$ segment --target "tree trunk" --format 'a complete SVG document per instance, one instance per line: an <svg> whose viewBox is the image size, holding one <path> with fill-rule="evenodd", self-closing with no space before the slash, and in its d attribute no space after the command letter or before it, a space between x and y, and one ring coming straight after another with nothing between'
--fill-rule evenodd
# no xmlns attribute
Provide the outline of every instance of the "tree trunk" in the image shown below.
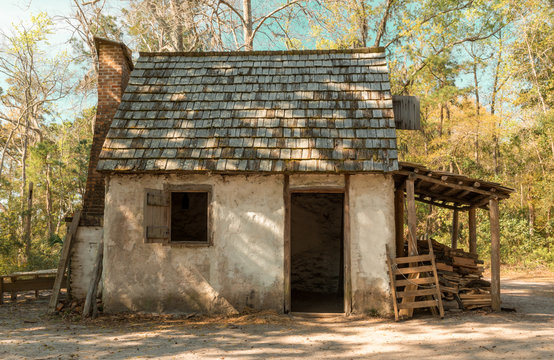
<svg viewBox="0 0 554 360"><path fill-rule="evenodd" d="M492 92L491 107L491 115L495 115L496 105L496 100L499 89L498 83L499 79L500 67L502 63L502 37L500 33L499 43L498 58L496 66L494 79ZM495 121L493 121L493 160L494 172L497 176L499 172L499 160L500 154L499 145L499 141L497 133L498 129L501 126Z"/></svg>
<svg viewBox="0 0 554 360"><path fill-rule="evenodd" d="M528 219L529 229L529 235L532 236L534 235L535 214L535 210L530 191L529 190L528 196L528 200L527 198L528 203L529 215Z"/></svg>
<svg viewBox="0 0 554 360"><path fill-rule="evenodd" d="M374 45L376 47L380 46L380 42L382 38L386 31L386 26L388 18L390 14L390 12L391 6L394 1L395 0L387 0L385 7L384 13L382 18L380 24ZM365 17L365 3L366 2L362 1L362 8L364 11L364 19ZM365 34L367 34L367 20L364 21L365 29ZM365 45L365 40L364 38L364 47Z"/></svg>
<svg viewBox="0 0 554 360"><path fill-rule="evenodd" d="M439 133L439 137L442 137L443 132L444 116L444 105L445 104L441 103L440 108L440 118Z"/></svg>
<svg viewBox="0 0 554 360"><path fill-rule="evenodd" d="M360 3L360 8L357 15L359 35L358 43L353 43L354 47L367 47L368 27L368 21L366 13L365 2L362 0ZM376 42L380 41L380 36L378 35ZM386 19L382 19L385 21L386 23Z"/></svg>
<svg viewBox="0 0 554 360"><path fill-rule="evenodd" d="M48 164L48 158L47 156L46 171L46 206L47 220L49 239L54 235L54 228L52 216L52 204L51 187L51 183L50 164Z"/></svg>
<svg viewBox="0 0 554 360"><path fill-rule="evenodd" d="M428 207L428 215L426 218L425 228L426 228L425 232L427 237L428 237L432 234L433 230L433 226L434 210L433 205L429 204Z"/></svg>
<svg viewBox="0 0 554 360"><path fill-rule="evenodd" d="M21 118L20 116L17 123L10 132L0 156L0 178L1 176L3 171L5 156L8 148L13 136L18 129L20 125Z"/></svg>
<svg viewBox="0 0 554 360"><path fill-rule="evenodd" d="M477 74L477 64L474 58L473 69L473 73L475 89L475 104L476 108L475 112L476 120L476 125L474 141L474 159L476 164L479 165L479 138L480 116L480 105L479 92Z"/></svg>
<svg viewBox="0 0 554 360"><path fill-rule="evenodd" d="M27 177L26 170L26 165L28 154L28 139L29 121L27 117L26 122L25 132L23 136L23 144L21 164L21 168L22 173L21 178L20 196L21 202L21 212L24 212L26 203L26 175Z"/></svg>
<svg viewBox="0 0 554 360"><path fill-rule="evenodd" d="M175 46L176 51L180 52L184 52L183 36L184 28L181 19L180 14L183 10L181 6L183 0L171 0L171 8L173 19L172 30Z"/></svg>
<svg viewBox="0 0 554 360"><path fill-rule="evenodd" d="M528 36L527 31L524 31L524 35L525 43L527 48L527 52L530 64L537 93L538 96L541 104L543 113L546 114L547 110L544 98L541 92L540 87L538 81L538 76L537 74L535 62L531 51L531 45L530 45Z"/></svg>
<svg viewBox="0 0 554 360"><path fill-rule="evenodd" d="M447 102L445 105L447 119L448 129L448 134L450 137L451 133L451 113Z"/></svg>
<svg viewBox="0 0 554 360"><path fill-rule="evenodd" d="M243 0L243 14L244 22L243 26L244 36L244 43L246 51L253 51L253 32L252 19L251 0Z"/></svg>
<svg viewBox="0 0 554 360"><path fill-rule="evenodd" d="M459 226L459 215L458 210L453 210L452 218L451 237L451 248L453 249L457 249L458 247Z"/></svg>
<svg viewBox="0 0 554 360"><path fill-rule="evenodd" d="M32 205L33 191L33 182L29 182L29 188L27 202L27 210L25 216L26 221L25 222L24 239L25 253L26 263L30 257L31 249L31 225L32 211L33 203Z"/></svg>

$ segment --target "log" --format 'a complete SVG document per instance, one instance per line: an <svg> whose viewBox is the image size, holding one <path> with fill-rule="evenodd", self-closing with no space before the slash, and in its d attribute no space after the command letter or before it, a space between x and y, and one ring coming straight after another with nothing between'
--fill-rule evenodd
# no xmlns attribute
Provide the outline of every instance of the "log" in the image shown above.
<svg viewBox="0 0 554 360"><path fill-rule="evenodd" d="M94 267L90 284L87 293L82 315L84 318L90 315L92 308L92 306L96 306L96 296L99 282L101 278L102 272L103 250L103 235L98 246L97 255Z"/></svg>
<svg viewBox="0 0 554 360"><path fill-rule="evenodd" d="M55 313L58 300L59 294L64 276L69 260L69 256L74 238L80 221L81 212L79 210L75 212L69 228L66 234L63 245L62 252L58 266L57 273L48 307L48 313Z"/></svg>

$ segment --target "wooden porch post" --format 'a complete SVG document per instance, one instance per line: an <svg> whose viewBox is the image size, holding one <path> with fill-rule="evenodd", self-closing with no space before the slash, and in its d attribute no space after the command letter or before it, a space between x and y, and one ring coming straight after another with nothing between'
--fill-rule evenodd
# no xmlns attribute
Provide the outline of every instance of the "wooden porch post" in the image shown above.
<svg viewBox="0 0 554 360"><path fill-rule="evenodd" d="M407 203L408 223L409 234L408 243L408 256L417 255L417 236L416 232L417 228L417 221L415 201L414 176L410 175L406 181L406 191Z"/></svg>
<svg viewBox="0 0 554 360"><path fill-rule="evenodd" d="M404 257L404 191L401 185L395 191L394 205L395 209L395 227L396 249L396 257Z"/></svg>
<svg viewBox="0 0 554 360"><path fill-rule="evenodd" d="M493 311L500 311L501 307L500 292L500 236L499 213L498 199L494 198L489 200L490 214L491 247L491 289L492 307Z"/></svg>
<svg viewBox="0 0 554 360"><path fill-rule="evenodd" d="M468 214L469 222L468 220L469 234L469 252L476 255L477 253L476 242L477 242L476 221L476 208L472 207L468 210Z"/></svg>
<svg viewBox="0 0 554 360"><path fill-rule="evenodd" d="M459 215L458 210L453 210L452 222L451 241L451 248L453 249L457 249L458 238L459 232Z"/></svg>

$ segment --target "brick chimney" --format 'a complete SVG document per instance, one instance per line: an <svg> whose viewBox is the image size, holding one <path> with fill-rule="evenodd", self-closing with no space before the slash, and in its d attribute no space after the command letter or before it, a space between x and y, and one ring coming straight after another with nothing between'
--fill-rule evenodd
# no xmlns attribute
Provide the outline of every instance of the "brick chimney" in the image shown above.
<svg viewBox="0 0 554 360"><path fill-rule="evenodd" d="M98 74L98 102L88 172L85 195L83 201L83 212L81 218L81 226L102 226L104 209L105 186L103 175L96 171L99 156L106 136L119 105L133 67L131 51L122 43L96 37L94 39L99 61Z"/></svg>

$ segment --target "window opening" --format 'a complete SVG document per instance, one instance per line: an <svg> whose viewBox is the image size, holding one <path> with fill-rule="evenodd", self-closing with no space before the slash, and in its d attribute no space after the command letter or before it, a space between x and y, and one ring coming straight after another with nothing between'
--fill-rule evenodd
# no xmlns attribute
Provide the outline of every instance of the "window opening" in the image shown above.
<svg viewBox="0 0 554 360"><path fill-rule="evenodd" d="M187 242L208 243L208 192L171 192L171 242Z"/></svg>

